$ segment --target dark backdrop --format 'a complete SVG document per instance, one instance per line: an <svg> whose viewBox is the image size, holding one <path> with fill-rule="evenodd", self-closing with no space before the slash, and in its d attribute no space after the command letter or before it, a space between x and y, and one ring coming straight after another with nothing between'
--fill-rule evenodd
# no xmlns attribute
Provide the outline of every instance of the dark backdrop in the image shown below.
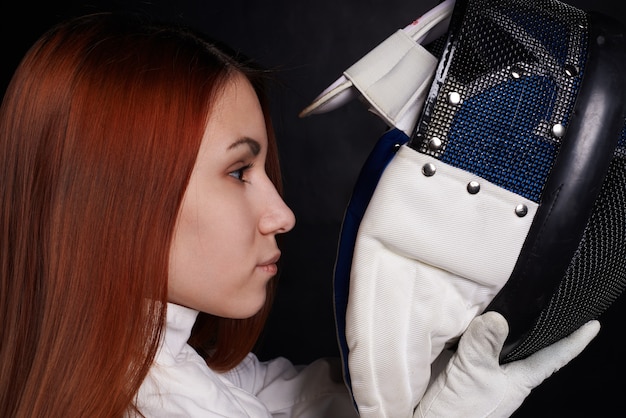
<svg viewBox="0 0 626 418"><path fill-rule="evenodd" d="M359 103L352 103L331 113L299 119L297 113L354 62L388 36L437 4L438 0L371 0L265 1L227 0L222 2L193 0L163 1L128 0L122 1L85 0L81 1L49 1L44 4L5 2L1 5L2 92L24 52L48 26L67 16L104 10L128 10L194 26L255 58L265 66L276 70L279 83L274 87L272 99L285 180L286 201L296 213L297 225L285 238L282 273L275 307L258 353L263 359L282 355L297 363L307 363L319 356L338 356L333 318L332 278L337 241L344 209L349 199L353 183L364 160L385 126ZM623 348L619 342L625 303L620 299L603 317L603 329L584 353L534 391L516 415L522 417L555 416L610 416L621 407L624 373ZM625 16L626 4L616 0L571 0L570 4L589 10L597 10L619 18Z"/></svg>

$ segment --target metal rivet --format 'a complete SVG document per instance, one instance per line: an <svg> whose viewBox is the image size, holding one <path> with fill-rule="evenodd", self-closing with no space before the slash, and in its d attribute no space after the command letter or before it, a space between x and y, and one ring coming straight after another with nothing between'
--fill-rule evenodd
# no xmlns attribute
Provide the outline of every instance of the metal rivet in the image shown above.
<svg viewBox="0 0 626 418"><path fill-rule="evenodd" d="M436 171L436 166L432 163L428 163L423 166L422 171L425 176L429 177L434 175Z"/></svg>
<svg viewBox="0 0 626 418"><path fill-rule="evenodd" d="M565 133L565 127L561 124L554 124L552 128L552 132L555 137L562 138Z"/></svg>
<svg viewBox="0 0 626 418"><path fill-rule="evenodd" d="M519 69L520 68L515 66L511 68L510 72L511 76L515 79L519 79L521 77L522 73L523 72Z"/></svg>
<svg viewBox="0 0 626 418"><path fill-rule="evenodd" d="M564 73L570 77L574 77L578 75L579 71L577 67L573 65L569 64L568 64L564 66Z"/></svg>
<svg viewBox="0 0 626 418"><path fill-rule="evenodd" d="M470 181L467 186L467 191L471 194L476 194L479 192L480 188L480 184L476 181Z"/></svg>
<svg viewBox="0 0 626 418"><path fill-rule="evenodd" d="M434 151L436 151L440 149L442 145L442 142L438 137L434 137L429 140L428 145L429 150Z"/></svg>
<svg viewBox="0 0 626 418"><path fill-rule="evenodd" d="M453 105L459 104L461 100L460 94L457 92L450 92L448 95L448 102Z"/></svg>
<svg viewBox="0 0 626 418"><path fill-rule="evenodd" d="M515 212L518 217L523 217L527 215L528 211L528 210L527 206L523 204L516 205Z"/></svg>
<svg viewBox="0 0 626 418"><path fill-rule="evenodd" d="M394 143L393 149L394 147L393 151L396 152L400 149L401 145L402 144L397 143L395 145Z"/></svg>

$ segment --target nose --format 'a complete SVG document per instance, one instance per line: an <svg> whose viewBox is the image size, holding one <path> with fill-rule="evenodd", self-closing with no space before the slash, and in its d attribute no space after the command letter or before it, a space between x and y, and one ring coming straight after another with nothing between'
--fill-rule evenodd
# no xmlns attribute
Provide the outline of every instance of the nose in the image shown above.
<svg viewBox="0 0 626 418"><path fill-rule="evenodd" d="M264 197L266 202L265 209L259 221L259 229L262 234L279 234L289 232L295 225L295 215L287 205L279 194L272 183Z"/></svg>

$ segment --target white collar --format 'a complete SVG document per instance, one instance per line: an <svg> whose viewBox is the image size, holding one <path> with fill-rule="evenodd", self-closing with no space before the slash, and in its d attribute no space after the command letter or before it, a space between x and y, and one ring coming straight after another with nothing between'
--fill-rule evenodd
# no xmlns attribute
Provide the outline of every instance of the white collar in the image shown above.
<svg viewBox="0 0 626 418"><path fill-rule="evenodd" d="M191 333L194 324L199 313L199 311L173 303L167 303L166 324L163 346L171 353L174 358L181 352L186 345Z"/></svg>

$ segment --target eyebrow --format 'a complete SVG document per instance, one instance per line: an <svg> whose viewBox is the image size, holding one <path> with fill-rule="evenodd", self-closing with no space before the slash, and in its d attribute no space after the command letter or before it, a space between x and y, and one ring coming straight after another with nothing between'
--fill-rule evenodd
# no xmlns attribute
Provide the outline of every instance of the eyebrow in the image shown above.
<svg viewBox="0 0 626 418"><path fill-rule="evenodd" d="M243 145L247 145L254 156L256 156L260 153L261 147L259 142L251 138L247 137L243 137L234 142L228 146L228 150L234 149L238 147Z"/></svg>

